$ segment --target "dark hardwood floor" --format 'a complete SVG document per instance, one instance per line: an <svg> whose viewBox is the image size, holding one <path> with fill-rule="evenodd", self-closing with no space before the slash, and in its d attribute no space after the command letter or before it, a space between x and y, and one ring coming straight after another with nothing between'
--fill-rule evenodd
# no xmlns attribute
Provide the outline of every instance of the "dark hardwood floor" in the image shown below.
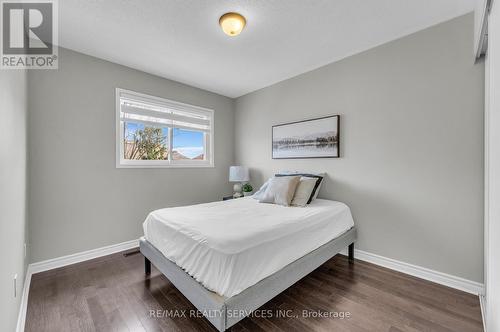
<svg viewBox="0 0 500 332"><path fill-rule="evenodd" d="M254 317L244 319L230 330L235 331L460 331L483 331L478 297L360 261L349 264L346 257L338 255L263 306ZM126 257L120 253L33 275L30 289L26 323L26 331L196 331L216 331L206 319L188 316L196 310L183 295L162 275L154 268L149 278L144 275L142 254L137 254ZM157 310L170 317L152 317L151 310L158 314ZM331 317L308 317L318 313ZM342 318L335 316L343 314L351 316ZM172 316L182 316L183 311L188 318ZM276 317L277 313L286 317Z"/></svg>

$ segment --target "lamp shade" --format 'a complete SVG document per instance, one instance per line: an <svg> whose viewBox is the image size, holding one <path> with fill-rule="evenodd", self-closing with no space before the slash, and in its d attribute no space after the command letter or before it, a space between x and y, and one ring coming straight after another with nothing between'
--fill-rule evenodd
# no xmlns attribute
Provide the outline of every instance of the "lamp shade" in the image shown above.
<svg viewBox="0 0 500 332"><path fill-rule="evenodd" d="M244 182L249 181L249 171L247 167L239 166L231 166L230 168L229 177L229 181L232 182Z"/></svg>

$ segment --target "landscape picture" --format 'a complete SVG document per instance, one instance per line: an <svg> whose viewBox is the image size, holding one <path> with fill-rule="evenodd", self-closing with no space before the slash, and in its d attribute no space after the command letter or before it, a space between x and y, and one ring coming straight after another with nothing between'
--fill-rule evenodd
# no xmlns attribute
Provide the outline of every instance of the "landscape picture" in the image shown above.
<svg viewBox="0 0 500 332"><path fill-rule="evenodd" d="M325 117L286 124L276 125L272 127L272 159L278 159L301 158L335 158L339 157L339 115Z"/></svg>

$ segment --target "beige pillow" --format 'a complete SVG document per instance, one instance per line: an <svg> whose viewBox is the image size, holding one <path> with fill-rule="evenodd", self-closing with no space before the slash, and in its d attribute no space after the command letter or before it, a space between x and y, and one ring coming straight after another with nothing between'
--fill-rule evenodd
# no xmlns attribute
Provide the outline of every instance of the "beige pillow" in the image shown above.
<svg viewBox="0 0 500 332"><path fill-rule="evenodd" d="M299 206L303 207L306 206L315 187L317 180L316 178L301 177L298 185L295 192L291 205L295 206Z"/></svg>
<svg viewBox="0 0 500 332"><path fill-rule="evenodd" d="M289 206L294 196L295 191L300 181L300 176L291 176L287 177L275 177L271 179L265 192L263 196L258 202L265 203L272 203L285 206Z"/></svg>

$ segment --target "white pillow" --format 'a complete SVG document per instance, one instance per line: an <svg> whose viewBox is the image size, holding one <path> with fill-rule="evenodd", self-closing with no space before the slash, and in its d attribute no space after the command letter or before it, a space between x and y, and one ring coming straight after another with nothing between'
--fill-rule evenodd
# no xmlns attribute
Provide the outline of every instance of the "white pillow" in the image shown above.
<svg viewBox="0 0 500 332"><path fill-rule="evenodd" d="M292 199L291 205L295 206L299 206L303 207L306 206L317 183L317 179L309 177L301 177L298 185L294 194L293 201Z"/></svg>
<svg viewBox="0 0 500 332"><path fill-rule="evenodd" d="M321 181L319 183L318 187L317 187L314 195L312 200L315 200L317 197L321 188L322 184L325 180L326 173L314 173L314 175L317 175L322 177Z"/></svg>
<svg viewBox="0 0 500 332"><path fill-rule="evenodd" d="M253 198L258 200L262 199L270 181L271 181L272 178L269 178L260 188L259 190L252 195Z"/></svg>
<svg viewBox="0 0 500 332"><path fill-rule="evenodd" d="M322 184L326 175L326 173L309 172L305 171L295 171L283 170L285 171L281 171L275 175L293 175L295 174L303 176L312 175L317 177L321 177L315 191L314 190L314 194L309 203L316 199L319 193Z"/></svg>
<svg viewBox="0 0 500 332"><path fill-rule="evenodd" d="M294 196L297 187L300 181L300 176L288 176L284 177L275 177L271 179L265 192L263 198L258 201L264 203L271 203L285 206L289 206Z"/></svg>

